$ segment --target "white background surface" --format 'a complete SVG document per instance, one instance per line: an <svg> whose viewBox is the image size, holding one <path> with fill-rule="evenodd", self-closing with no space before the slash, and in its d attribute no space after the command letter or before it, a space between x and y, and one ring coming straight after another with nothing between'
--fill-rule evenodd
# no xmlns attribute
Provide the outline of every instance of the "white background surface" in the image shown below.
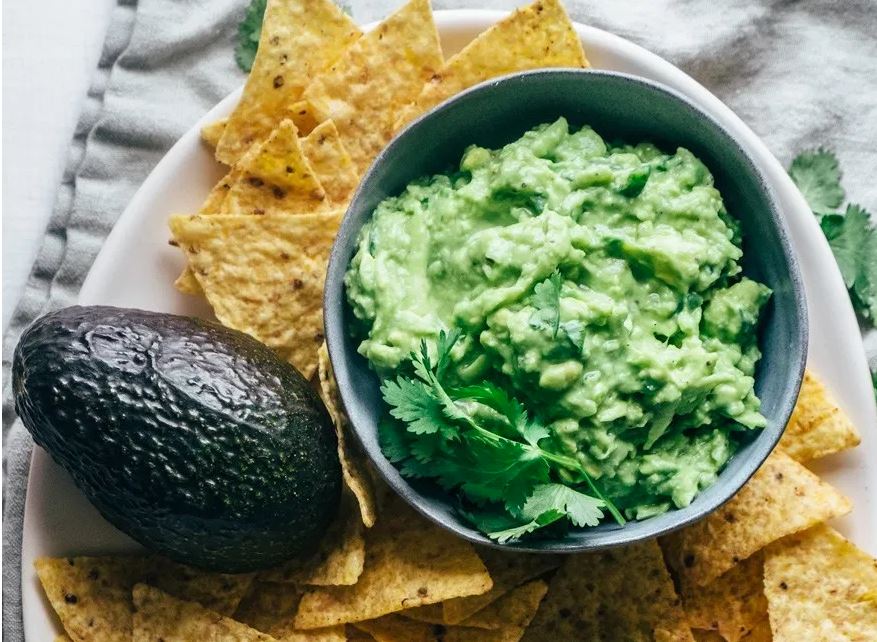
<svg viewBox="0 0 877 642"><path fill-rule="evenodd" d="M101 51L114 0L6 0L3 4L3 105L2 252L3 256L2 285L2 325L4 333L26 281L52 210L56 191L62 177L68 148Z"/></svg>

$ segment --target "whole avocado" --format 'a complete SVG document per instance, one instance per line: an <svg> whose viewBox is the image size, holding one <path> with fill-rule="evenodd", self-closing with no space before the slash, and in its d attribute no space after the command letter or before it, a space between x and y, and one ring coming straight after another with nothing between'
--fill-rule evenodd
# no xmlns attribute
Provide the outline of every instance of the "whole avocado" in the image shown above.
<svg viewBox="0 0 877 642"><path fill-rule="evenodd" d="M204 320L137 310L95 306L66 308L39 318L22 336L14 353L13 384L16 411L36 441L65 469L107 520L148 548L185 563L222 572L245 572L265 568L314 549L337 511L342 486L335 433L327 411L302 375L261 343L244 334Z"/></svg>

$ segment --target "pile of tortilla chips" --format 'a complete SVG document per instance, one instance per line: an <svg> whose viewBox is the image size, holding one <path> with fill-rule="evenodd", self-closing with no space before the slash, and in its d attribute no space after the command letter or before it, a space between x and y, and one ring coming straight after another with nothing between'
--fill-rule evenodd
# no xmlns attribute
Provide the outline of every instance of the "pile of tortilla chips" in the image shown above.
<svg viewBox="0 0 877 642"><path fill-rule="evenodd" d="M411 0L365 35L331 0L269 0L257 55L239 103L229 117L203 128L202 136L228 170L196 214L175 215L170 222L173 241L185 254L188 265L175 284L184 293L205 296L221 323L252 335L275 350L309 378L316 371L318 350L322 342L322 290L328 254L343 212L359 180L376 155L408 121L461 90L498 75L540 67L584 67L588 65L579 38L558 0L540 0L515 12L486 31L458 53L445 60L428 0Z"/></svg>
<svg viewBox="0 0 877 642"><path fill-rule="evenodd" d="M858 445L859 435L815 376L808 373L794 414L777 451L733 500L703 521L662 539L596 553L563 556L520 554L472 546L424 520L376 482L349 437L322 334L322 287L327 256L344 209L368 163L405 123L455 93L494 76L541 66L587 67L579 39L558 0L542 0L518 10L445 60L427 0L413 0L365 35L330 0L269 0L257 57L239 104L229 117L203 128L203 138L229 168L196 215L175 215L170 222L173 239L189 262L176 284L182 291L206 297L221 322L260 339L314 380L336 426L345 490L339 515L314 554L259 573L232 576L200 571L156 556L43 558L36 563L38 575L66 633L59 640L165 642L208 640L318 642L353 640L385 642L539 642L738 641L877 640L877 563L824 523L851 510L849 502L802 464Z"/></svg>
<svg viewBox="0 0 877 642"><path fill-rule="evenodd" d="M191 640L338 642L349 640L388 642L696 641L788 642L877 639L877 562L824 523L851 510L847 500L788 453L837 453L858 443L858 434L815 377L808 372L795 413L780 446L734 499L704 520L662 539L596 553L561 556L515 553L474 546L429 523L374 481L358 452L342 445L340 450L347 490L339 516L314 555L257 573L233 576L204 572L158 557L41 558L37 563L38 574L67 634L58 639L78 641L184 642ZM344 445L346 425L324 347L319 353L319 381L322 394Z"/></svg>

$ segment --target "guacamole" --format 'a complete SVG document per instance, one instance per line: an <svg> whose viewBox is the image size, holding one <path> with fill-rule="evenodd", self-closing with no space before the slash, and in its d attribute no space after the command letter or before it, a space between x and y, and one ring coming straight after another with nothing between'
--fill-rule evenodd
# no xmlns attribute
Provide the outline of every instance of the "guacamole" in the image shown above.
<svg viewBox="0 0 877 642"><path fill-rule="evenodd" d="M497 151L475 146L466 150L456 171L415 181L399 195L382 201L362 232L344 284L356 320L360 352L384 380L407 368L423 339L432 351L441 331L460 331L447 363L447 376L457 387L487 380L505 391L548 429L539 446L577 459L601 491L629 518L640 519L691 503L698 492L711 485L747 431L765 426L752 379L758 359L757 324L771 290L741 274L741 241L738 223L728 214L708 168L685 148L668 154L648 142L634 145L609 143L588 126L573 132L564 118L534 129Z"/></svg>

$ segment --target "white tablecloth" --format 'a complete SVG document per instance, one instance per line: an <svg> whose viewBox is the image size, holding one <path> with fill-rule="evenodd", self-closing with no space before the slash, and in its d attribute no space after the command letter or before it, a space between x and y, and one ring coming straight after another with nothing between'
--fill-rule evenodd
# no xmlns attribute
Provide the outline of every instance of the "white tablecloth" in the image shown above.
<svg viewBox="0 0 877 642"><path fill-rule="evenodd" d="M12 0L3 5L3 149L2 284L3 314L2 327L4 332L22 291L42 240L61 178L72 136L101 51L111 9L116 5L116 0L43 0L39 2Z"/></svg>

